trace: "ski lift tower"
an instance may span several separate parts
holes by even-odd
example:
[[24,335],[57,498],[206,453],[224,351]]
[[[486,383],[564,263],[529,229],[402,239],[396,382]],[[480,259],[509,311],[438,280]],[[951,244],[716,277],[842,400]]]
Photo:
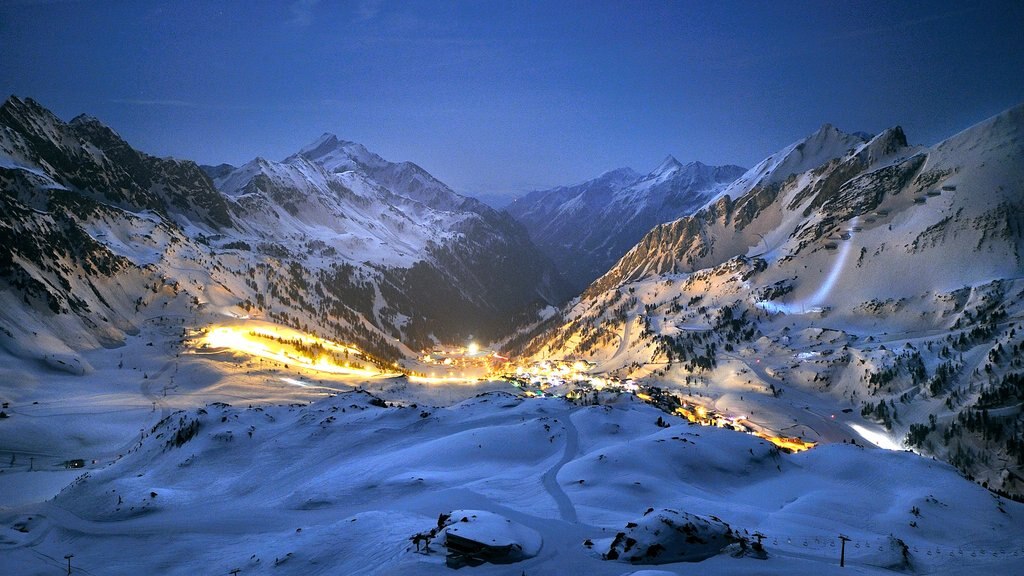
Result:
[[844,535],[840,534],[839,537],[841,541],[841,550],[840,567],[845,567],[845,545],[847,541],[851,540],[850,538]]

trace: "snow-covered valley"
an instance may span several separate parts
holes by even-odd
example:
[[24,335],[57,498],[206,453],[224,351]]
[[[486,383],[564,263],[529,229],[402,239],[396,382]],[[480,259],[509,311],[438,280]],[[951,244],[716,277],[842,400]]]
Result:
[[[0,431],[5,466],[0,476],[1,565],[10,574],[49,574],[62,568],[64,554],[73,554],[74,570],[89,574],[187,573],[318,574],[433,574],[447,569],[443,533],[426,538],[441,514],[470,518],[466,531],[478,539],[503,538],[522,547],[522,558],[513,564],[483,564],[474,573],[630,574],[630,556],[670,573],[685,573],[693,565],[668,560],[694,547],[643,521],[649,515],[683,513],[725,522],[734,532],[699,564],[703,573],[816,574],[838,571],[840,534],[848,537],[844,570],[859,573],[1012,573],[1024,557],[1024,505],[1003,499],[962,478],[951,466],[907,452],[829,441],[807,452],[791,455],[756,437],[671,416],[626,393],[600,393],[596,402],[573,402],[559,397],[525,398],[507,382],[418,385],[399,379],[356,381],[198,354],[174,355],[178,335],[159,328],[133,339],[123,350],[102,352],[88,359],[96,368],[90,376],[62,375],[28,367],[4,371],[4,381],[21,380]],[[84,459],[84,469],[65,469],[63,462]],[[752,551],[760,533],[767,559]]]

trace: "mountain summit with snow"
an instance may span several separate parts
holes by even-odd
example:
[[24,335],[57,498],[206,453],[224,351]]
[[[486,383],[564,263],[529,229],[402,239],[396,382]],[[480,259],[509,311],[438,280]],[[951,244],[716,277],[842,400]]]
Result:
[[742,173],[743,169],[736,166],[710,166],[697,162],[683,164],[670,155],[655,169],[644,176],[628,168],[614,170],[580,184],[533,192],[507,206],[506,210],[526,227],[535,243],[550,256],[576,291],[581,290],[605,271],[653,226],[687,215],[716,197]]

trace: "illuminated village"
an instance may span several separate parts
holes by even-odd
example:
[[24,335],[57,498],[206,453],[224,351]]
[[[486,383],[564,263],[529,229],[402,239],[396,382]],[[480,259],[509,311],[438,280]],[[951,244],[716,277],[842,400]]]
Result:
[[817,443],[798,438],[778,435],[743,416],[720,413],[699,403],[693,398],[678,392],[634,380],[596,373],[594,363],[586,360],[547,360],[520,364],[472,341],[465,346],[443,346],[424,352],[415,367],[389,366],[370,357],[353,345],[339,343],[266,322],[253,325],[215,326],[199,333],[193,341],[193,349],[202,352],[225,351],[276,363],[285,370],[303,370],[344,377],[373,378],[403,378],[421,384],[457,383],[468,384],[483,381],[504,380],[526,398],[561,397],[579,403],[600,403],[602,395],[628,394],[667,413],[682,417],[692,425],[720,427],[751,434],[770,442],[781,450],[792,453],[812,449]]

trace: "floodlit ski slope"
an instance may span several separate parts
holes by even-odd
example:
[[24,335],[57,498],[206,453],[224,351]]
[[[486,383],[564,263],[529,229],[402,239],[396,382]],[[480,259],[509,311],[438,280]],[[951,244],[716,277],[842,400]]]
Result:
[[[888,545],[890,533],[907,542],[915,571],[1009,573],[1021,565],[1024,506],[1004,501],[958,476],[949,466],[910,454],[846,445],[829,445],[798,455],[780,454],[758,438],[719,429],[692,427],[671,416],[669,429],[654,425],[661,412],[625,397],[604,399],[611,405],[579,407],[560,399],[525,400],[506,393],[489,393],[446,408],[377,406],[371,395],[354,391],[307,404],[248,408],[217,405],[172,414],[111,466],[94,470],[50,501],[6,509],[0,517],[0,572],[7,574],[53,574],[65,554],[74,553],[74,565],[94,574],[226,574],[238,567],[245,574],[433,574],[445,570],[443,553],[416,554],[409,537],[436,525],[437,514],[463,509],[491,512],[539,533],[543,541],[537,555],[514,565],[466,569],[475,574],[623,574],[632,571],[628,564],[604,561],[582,541],[609,538],[654,506],[719,517],[737,529],[764,532],[770,557],[766,560],[717,556],[698,565],[674,564],[660,567],[675,573],[819,574],[837,570],[837,534],[850,536],[847,574],[889,573],[882,567],[897,562]],[[195,435],[175,447],[173,437],[197,420]]]

